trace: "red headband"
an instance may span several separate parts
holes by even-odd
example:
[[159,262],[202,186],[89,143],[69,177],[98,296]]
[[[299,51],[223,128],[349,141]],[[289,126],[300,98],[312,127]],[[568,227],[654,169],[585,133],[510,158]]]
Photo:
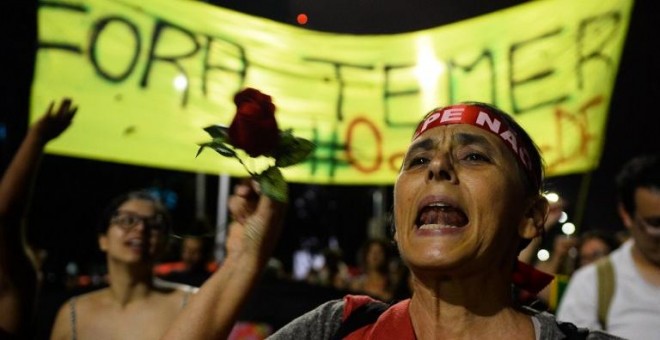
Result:
[[428,114],[425,118],[418,126],[412,139],[413,141],[426,131],[435,127],[453,124],[469,124],[490,132],[500,137],[503,142],[512,152],[528,176],[536,186],[538,188],[540,184],[539,172],[530,161],[529,153],[535,146],[529,145],[519,138],[515,132],[500,114],[485,107],[467,104],[460,104],[436,109]]

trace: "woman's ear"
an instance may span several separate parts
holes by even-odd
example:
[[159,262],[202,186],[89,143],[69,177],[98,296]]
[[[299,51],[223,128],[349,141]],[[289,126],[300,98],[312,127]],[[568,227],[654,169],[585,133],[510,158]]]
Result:
[[542,195],[538,195],[537,197],[533,198],[531,203],[526,212],[524,221],[521,224],[518,231],[520,236],[525,239],[531,239],[542,234],[545,227],[544,225],[546,221],[549,209],[549,204],[546,198]]
[[625,208],[622,202],[617,203],[617,210],[619,215],[622,220],[624,225],[627,229],[631,229],[632,228],[634,224],[634,220]]
[[98,239],[99,247],[103,252],[107,252],[108,246],[108,239],[106,235],[104,234],[99,234]]

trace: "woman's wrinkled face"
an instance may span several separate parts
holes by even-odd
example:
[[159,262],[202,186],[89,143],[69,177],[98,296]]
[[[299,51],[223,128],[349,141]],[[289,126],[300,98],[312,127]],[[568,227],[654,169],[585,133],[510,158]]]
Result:
[[107,253],[109,257],[122,261],[132,263],[153,260],[163,243],[162,239],[164,231],[161,230],[161,222],[158,217],[153,203],[147,200],[137,199],[130,199],[122,204],[110,220],[110,225],[106,233],[98,238],[101,249]]
[[413,271],[426,270],[450,275],[463,274],[496,266],[510,266],[517,253],[517,245],[521,236],[531,238],[536,231],[526,227],[525,211],[529,208],[529,200],[525,199],[524,174],[520,169],[514,156],[498,136],[471,125],[458,124],[438,127],[428,130],[413,142],[408,150],[394,189],[394,216],[396,227],[395,237],[402,255]]

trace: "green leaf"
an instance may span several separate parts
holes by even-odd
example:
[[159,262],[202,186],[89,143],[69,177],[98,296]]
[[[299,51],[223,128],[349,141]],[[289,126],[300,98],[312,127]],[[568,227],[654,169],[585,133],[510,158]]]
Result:
[[228,138],[228,127],[219,125],[212,125],[207,127],[203,129],[212,137],[215,139],[220,138],[221,138],[223,142],[227,140]]
[[287,167],[301,162],[305,160],[315,148],[315,145],[311,142],[305,139],[291,136],[293,138],[282,141],[282,137],[274,156],[276,160],[275,166],[279,167]]
[[235,151],[224,144],[217,144],[213,146],[213,149],[221,155],[227,157],[233,157],[237,156]]
[[256,178],[261,187],[261,192],[274,200],[282,202],[288,202],[288,187],[281,172],[277,167],[272,166],[256,176]]
[[214,150],[223,156],[228,157],[236,157],[236,152],[224,143],[218,138],[217,138],[210,142],[200,144],[200,147],[197,153],[196,157],[201,153],[204,148],[210,148]]
[[195,158],[197,158],[201,153],[205,147],[203,144],[200,144],[200,146],[196,154]]
[[288,130],[280,131],[280,138],[277,146],[276,151],[280,149],[285,149],[290,148],[294,143],[295,145],[295,139],[296,137],[292,134],[292,130],[290,129],[286,129]]

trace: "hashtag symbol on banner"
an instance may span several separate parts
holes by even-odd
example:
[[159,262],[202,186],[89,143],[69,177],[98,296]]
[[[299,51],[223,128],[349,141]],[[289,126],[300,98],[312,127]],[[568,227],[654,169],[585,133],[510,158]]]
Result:
[[345,159],[344,155],[346,150],[346,144],[338,142],[338,133],[336,127],[330,135],[321,136],[321,135],[315,126],[312,130],[312,136],[311,141],[316,145],[316,149],[307,160],[307,164],[309,164],[310,174],[315,175],[326,168],[327,170],[327,176],[330,178],[334,178],[336,171],[339,167],[348,167],[349,163]]

